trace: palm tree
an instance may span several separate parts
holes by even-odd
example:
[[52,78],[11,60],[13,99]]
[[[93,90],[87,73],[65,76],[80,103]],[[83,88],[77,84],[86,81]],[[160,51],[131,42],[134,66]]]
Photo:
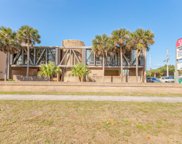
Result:
[[141,53],[143,53],[144,59],[144,78],[143,80],[145,83],[146,79],[146,68],[145,70],[146,66],[146,51],[149,51],[149,47],[153,44],[154,44],[154,34],[149,30],[148,30],[139,29],[135,31],[132,35],[133,46],[136,50],[136,80],[138,83],[138,59]]
[[112,39],[107,36],[108,35],[104,34],[102,35],[97,35],[93,41],[92,40],[93,48],[92,46],[93,51],[97,54],[96,55],[102,56],[103,63],[102,61],[103,67],[103,78],[105,74],[105,57],[106,57],[108,52],[111,51],[112,47],[113,49],[113,45],[114,47]]
[[53,75],[57,74],[61,74],[61,69],[52,62],[47,63],[49,64],[42,64],[40,68],[40,70],[38,74],[38,75],[49,78],[50,81],[51,79],[53,76]]
[[79,63],[75,65],[72,69],[72,73],[74,76],[78,76],[80,81],[81,83],[85,77],[89,74],[89,70],[88,70],[87,66],[81,63]]
[[5,76],[5,80],[9,79],[10,63],[10,54],[16,53],[19,49],[20,51],[20,47],[17,42],[16,37],[16,33],[11,30],[13,29],[5,27],[0,27],[0,51],[4,52],[6,55],[6,63]]
[[120,61],[121,67],[120,72],[121,70],[120,74],[123,81],[123,55],[125,52],[125,51],[129,49],[129,47],[128,43],[130,39],[130,32],[128,30],[124,29],[118,29],[120,30],[116,30],[112,32],[112,38],[114,42],[115,46],[115,48],[119,48],[120,52]]
[[26,75],[28,78],[29,74],[29,70],[30,58],[30,48],[32,48],[36,43],[40,43],[40,36],[38,32],[39,31],[29,26],[25,26],[27,25],[23,26],[19,29],[17,33],[17,37],[19,42],[22,46],[26,46],[27,52],[27,71]]

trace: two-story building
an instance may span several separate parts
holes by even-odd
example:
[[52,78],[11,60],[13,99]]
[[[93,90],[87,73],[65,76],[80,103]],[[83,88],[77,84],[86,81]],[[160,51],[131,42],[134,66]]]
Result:
[[[120,54],[119,52],[111,53],[106,57],[105,64],[105,73],[103,79],[102,60],[102,56],[97,56],[92,50],[92,46],[85,46],[84,42],[77,40],[65,40],[62,42],[62,46],[55,46],[51,47],[47,46],[37,46],[30,49],[30,73],[29,71],[30,76],[37,76],[41,64],[45,64],[51,61],[61,68],[62,70],[61,80],[65,82],[73,82],[78,81],[78,78],[73,77],[71,73],[71,69],[74,65],[78,63],[82,63],[88,66],[90,72],[87,78],[87,81],[106,82],[120,83],[123,82],[136,82],[136,64],[135,49],[123,55],[123,75],[121,78],[121,71]],[[22,50],[20,52],[11,56],[10,73],[11,77],[15,79],[17,75],[18,76],[25,76],[26,74],[27,59],[27,55],[26,51]],[[144,77],[144,72],[145,68],[142,55],[139,58],[138,75],[139,73],[139,81],[142,82]]]

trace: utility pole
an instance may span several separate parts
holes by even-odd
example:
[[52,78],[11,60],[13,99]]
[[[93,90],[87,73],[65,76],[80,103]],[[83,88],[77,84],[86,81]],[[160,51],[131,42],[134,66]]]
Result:
[[[149,70],[151,73],[152,67],[152,61],[151,54],[149,54]],[[149,74],[151,74],[152,77],[152,73]],[[154,77],[155,77],[155,76],[154,75]]]
[[170,60],[169,56],[169,52],[167,48],[166,53],[166,59],[163,61],[166,62],[166,69],[167,73],[166,76],[169,77],[169,65],[168,67],[169,63],[169,58]]

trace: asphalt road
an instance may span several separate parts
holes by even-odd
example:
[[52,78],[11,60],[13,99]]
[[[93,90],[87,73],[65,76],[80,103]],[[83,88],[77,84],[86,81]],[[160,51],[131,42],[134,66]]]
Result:
[[49,100],[58,101],[107,101],[124,102],[156,102],[173,103],[178,103],[176,102],[182,103],[182,97],[160,97],[142,96],[79,96],[73,95],[75,96],[69,95],[2,95],[4,94],[0,95],[0,100],[38,100],[45,101]]

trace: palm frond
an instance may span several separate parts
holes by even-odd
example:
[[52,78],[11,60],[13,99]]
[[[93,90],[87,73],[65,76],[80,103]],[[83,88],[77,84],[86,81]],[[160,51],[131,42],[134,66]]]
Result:
[[41,65],[40,70],[38,73],[39,76],[41,76],[45,77],[50,78],[54,75],[59,73],[60,75],[62,71],[61,70],[61,69],[52,62],[47,63],[49,64],[45,64]]
[[0,50],[4,52],[5,53],[9,53],[7,52],[11,53],[15,53],[18,52],[21,48],[18,42],[17,41],[16,37],[16,33],[12,31],[12,29],[11,28],[1,27],[0,28]]

